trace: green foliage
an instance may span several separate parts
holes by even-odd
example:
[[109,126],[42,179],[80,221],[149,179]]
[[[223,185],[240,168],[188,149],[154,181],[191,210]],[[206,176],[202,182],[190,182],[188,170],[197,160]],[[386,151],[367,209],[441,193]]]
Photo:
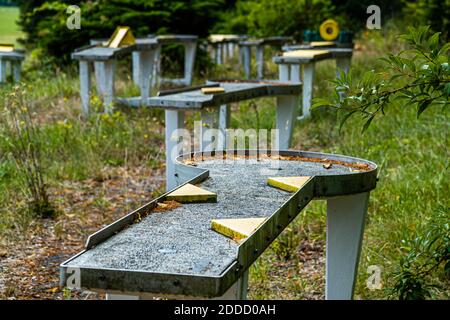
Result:
[[223,22],[218,24],[214,30],[221,32],[248,34],[254,36],[294,36],[298,41],[302,39],[304,29],[318,28],[321,22],[328,18],[332,18],[333,6],[331,0],[279,0],[275,1],[271,0],[242,0],[237,2],[235,10],[225,13],[222,17]]
[[45,49],[45,53],[53,56],[59,60],[68,61],[71,53],[75,48],[89,44],[89,39],[98,38],[108,38],[118,25],[130,26],[136,36],[145,36],[149,34],[177,33],[188,34],[195,34],[205,37],[217,18],[219,10],[224,3],[224,0],[192,0],[188,1],[176,0],[145,0],[83,1],[78,4],[81,10],[81,30],[69,30],[66,25],[66,21],[69,16],[66,12],[67,7],[74,2],[69,0],[59,1],[40,1],[20,0],[21,15],[19,23],[26,34],[25,44],[29,47],[40,47]]
[[[337,109],[341,116],[341,133],[356,130],[357,124],[352,117],[359,114],[364,121],[363,130],[373,128],[366,132],[364,150],[368,150],[366,157],[382,161],[385,179],[392,180],[390,184],[376,190],[375,194],[382,192],[388,195],[396,194],[403,208],[401,214],[405,220],[405,228],[401,230],[389,231],[392,243],[401,241],[403,245],[400,249],[398,267],[388,282],[390,295],[402,299],[424,299],[438,296],[447,289],[440,284],[448,283],[449,257],[450,244],[449,239],[449,210],[448,201],[439,194],[447,188],[442,179],[448,172],[448,155],[446,150],[438,155],[430,150],[446,149],[449,140],[445,138],[448,125],[437,128],[432,126],[435,121],[448,124],[449,86],[450,76],[448,65],[449,60],[448,51],[450,45],[440,43],[439,33],[430,33],[428,26],[416,29],[412,29],[409,34],[400,37],[409,49],[396,54],[391,54],[379,60],[378,71],[373,70],[361,73],[357,79],[351,74],[346,75],[341,72],[340,77],[332,82],[334,91],[331,98],[316,98],[313,107],[318,112],[321,107],[326,106]],[[420,125],[420,129],[404,124],[411,121],[411,106],[416,106],[415,117],[422,116],[424,123]],[[400,181],[407,181],[407,185],[421,175],[418,170],[426,172],[431,178],[421,178],[416,182],[422,186],[412,187],[405,186]],[[393,161],[392,153],[398,154],[402,148],[408,148],[410,156],[403,152],[400,159]],[[389,117],[383,122],[372,122],[375,117],[389,112]],[[390,206],[390,210],[395,210],[387,201],[377,207],[381,213],[386,206]],[[430,115],[422,114],[433,105],[439,107]],[[427,205],[421,204],[425,196],[436,199]],[[440,158],[439,171],[432,168],[436,157]],[[370,249],[372,256],[383,255],[381,251]],[[377,225],[383,219],[390,219],[394,216],[384,215],[377,220]],[[343,148],[342,153],[347,154],[353,152],[348,148]],[[427,144],[427,150],[421,150],[419,144]],[[418,197],[415,201],[407,198],[412,194]],[[408,173],[408,162],[415,171]],[[418,216],[422,216],[422,220],[414,220]],[[353,123],[343,126],[347,121]],[[442,138],[433,138],[434,134]],[[396,184],[396,188],[388,186]],[[403,223],[397,222],[398,227]]]
[[31,213],[41,217],[51,217],[55,212],[50,202],[48,194],[48,187],[46,183],[46,171],[43,165],[43,145],[42,133],[36,119],[36,114],[31,103],[26,97],[26,92],[24,87],[16,86],[12,92],[6,95],[5,100],[5,108],[0,117],[1,129],[0,136],[4,142],[5,147],[3,151],[6,156],[11,155],[17,167],[18,171],[22,174],[25,184],[25,193],[28,199],[28,208]]
[[450,1],[446,0],[420,0],[416,1],[405,1],[406,6],[404,10],[405,14],[405,22],[409,24],[415,24],[430,25],[431,30],[442,33],[442,37],[448,41],[450,36],[449,29],[450,31]]
[[450,48],[450,43],[441,44],[439,33],[430,34],[429,27],[420,27],[416,29],[411,29],[409,34],[399,37],[409,45],[411,49],[403,51],[398,54],[389,54],[380,60],[384,61],[383,71],[370,70],[366,72],[357,80],[353,79],[351,71],[348,75],[341,72],[339,77],[333,81],[335,91],[331,98],[319,98],[314,100],[313,108],[318,108],[326,106],[335,108],[343,114],[341,126],[353,115],[360,114],[365,120],[363,131],[367,129],[376,116],[386,113],[393,101],[400,100],[406,106],[417,106],[417,118],[432,105],[444,107],[449,107],[450,87],[450,64],[448,52]]
[[395,283],[392,292],[402,300],[422,300],[431,296],[431,291],[439,286],[432,284],[433,280],[432,276],[434,271],[439,270],[443,278],[443,282],[450,281],[450,225],[449,221],[450,215],[450,207],[440,207],[434,220],[424,227],[418,235],[412,239],[403,242],[402,249],[405,255],[400,259],[400,267],[395,276]]

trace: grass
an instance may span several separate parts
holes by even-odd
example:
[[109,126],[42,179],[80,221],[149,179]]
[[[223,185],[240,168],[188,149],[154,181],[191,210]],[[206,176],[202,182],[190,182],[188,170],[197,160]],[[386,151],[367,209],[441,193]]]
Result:
[[[358,275],[356,299],[385,299],[390,297],[394,273],[404,252],[405,241],[416,236],[417,232],[432,219],[439,207],[450,208],[448,194],[449,187],[448,171],[450,155],[449,114],[438,109],[429,110],[417,121],[416,110],[409,106],[394,105],[386,116],[373,123],[369,130],[361,135],[361,122],[357,119],[351,119],[340,134],[338,129],[339,123],[334,113],[329,111],[315,111],[311,119],[296,124],[293,148],[345,154],[372,160],[379,165],[379,181],[377,189],[372,192]],[[100,181],[108,179],[109,168],[126,168],[130,170],[143,165],[151,169],[161,169],[164,163],[163,144],[163,113],[159,111],[122,109],[112,115],[95,114],[87,121],[80,121],[80,105],[76,73],[60,71],[56,75],[28,73],[26,83],[29,96],[35,101],[35,110],[40,122],[45,156],[44,162],[49,186],[59,195],[64,194],[67,184],[87,184],[90,180]],[[312,202],[256,262],[250,270],[250,298],[259,299],[315,299],[323,297],[324,279],[325,201]],[[4,152],[8,147],[8,139],[0,135],[0,214],[0,245],[7,246],[17,239],[16,235],[27,230],[36,222],[36,218],[25,213],[23,199],[23,182],[13,160]],[[261,99],[233,105],[232,126],[246,128],[273,128],[275,123],[275,107],[273,99]],[[355,75],[378,64],[376,58],[388,50],[399,50],[398,43],[389,35],[385,38],[377,34],[369,34],[362,37],[363,50],[355,55],[353,65]],[[326,80],[334,77],[334,64],[329,61],[318,64],[315,96],[329,94],[330,88]],[[367,267],[375,264],[382,268],[383,289],[372,291],[366,288]],[[81,209],[69,208],[71,213],[83,217],[90,208],[107,210],[112,204],[105,197],[99,196]],[[434,292],[433,298],[448,299],[450,295],[449,284],[440,272],[434,272],[432,281],[441,287]],[[237,76],[238,72],[232,68],[224,66],[210,72],[207,77]],[[129,76],[123,76],[119,84],[119,93],[128,93]],[[0,96],[11,90],[11,86],[0,89]],[[269,64],[269,72],[276,75],[276,66]],[[93,104],[101,107],[98,98],[93,97]],[[151,189],[157,194],[162,183]],[[53,201],[60,203],[61,199],[54,196]],[[192,123],[193,116],[188,116],[188,122]]]
[[11,43],[17,45],[17,39],[21,37],[22,33],[19,28],[19,27],[16,23],[19,17],[19,9],[16,7],[6,7],[0,6],[0,43],[7,43],[5,44]]

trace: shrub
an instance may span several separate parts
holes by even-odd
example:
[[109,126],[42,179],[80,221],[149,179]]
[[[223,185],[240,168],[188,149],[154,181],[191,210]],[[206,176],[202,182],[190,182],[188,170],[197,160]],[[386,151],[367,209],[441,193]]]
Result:
[[42,143],[41,132],[31,103],[27,100],[25,88],[21,86],[15,86],[13,91],[6,95],[4,111],[0,118],[2,128],[0,135],[6,142],[6,152],[11,154],[16,164],[18,172],[25,182],[25,192],[28,198],[28,203],[29,211],[34,214],[41,217],[51,217],[55,212],[50,202],[47,189],[47,185],[45,181],[45,170],[42,164]]
[[422,300],[431,297],[434,289],[443,289],[439,287],[441,286],[434,283],[433,272],[437,271],[442,274],[441,284],[449,283],[450,277],[450,225],[448,220],[450,208],[442,206],[437,209],[437,213],[433,220],[422,229],[419,234],[412,239],[404,240],[401,248],[404,254],[400,261],[400,265],[395,275],[395,283],[391,293],[397,296],[402,300]]

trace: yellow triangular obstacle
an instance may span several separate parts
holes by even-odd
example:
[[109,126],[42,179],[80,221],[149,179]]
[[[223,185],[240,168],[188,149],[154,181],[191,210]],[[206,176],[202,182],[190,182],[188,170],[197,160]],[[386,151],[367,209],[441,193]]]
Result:
[[313,41],[309,44],[313,47],[326,47],[335,46],[336,44],[335,42],[331,41]]
[[268,185],[287,191],[291,192],[295,192],[302,188],[311,177],[307,176],[295,176],[291,177],[272,177],[267,180]]
[[310,49],[312,50],[307,49],[309,50],[295,50],[282,53],[283,57],[303,58],[312,59],[319,58],[323,56],[326,56],[331,52],[327,50],[318,50]]
[[225,91],[225,89],[221,87],[204,87],[206,88],[201,88],[201,92],[204,94],[211,94],[224,93]]
[[252,234],[267,218],[243,218],[241,219],[215,219],[211,221],[211,229],[227,237],[238,240],[246,238]]
[[182,203],[208,202],[217,202],[217,195],[214,193],[198,187],[191,184],[187,184],[174,191],[167,195],[166,200],[173,200]]
[[14,45],[10,44],[0,44],[0,52],[13,52],[14,50]]
[[129,27],[124,27],[118,26],[112,36],[109,40],[107,44],[107,47],[112,48],[117,48],[125,46],[132,45],[136,43],[135,39]]

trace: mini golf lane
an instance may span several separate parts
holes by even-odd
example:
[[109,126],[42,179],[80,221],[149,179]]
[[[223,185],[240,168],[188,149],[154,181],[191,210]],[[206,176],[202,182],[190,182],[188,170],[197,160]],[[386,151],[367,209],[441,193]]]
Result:
[[[194,154],[179,158],[176,168],[179,183],[190,183],[217,194],[217,203],[189,203],[174,205],[166,201],[168,193],[99,231],[88,239],[85,250],[61,265],[61,284],[66,285],[68,278],[75,273],[82,279],[78,286],[91,290],[105,292],[147,293],[207,297],[221,296],[236,282],[263,251],[312,199],[368,192],[376,186],[376,165],[365,160],[327,154],[280,151],[280,156],[273,155],[258,158],[242,156]],[[250,237],[238,242],[211,230],[211,220],[237,218],[268,218]],[[298,192],[288,192],[268,185],[268,177],[292,177],[296,176],[311,177]]]

